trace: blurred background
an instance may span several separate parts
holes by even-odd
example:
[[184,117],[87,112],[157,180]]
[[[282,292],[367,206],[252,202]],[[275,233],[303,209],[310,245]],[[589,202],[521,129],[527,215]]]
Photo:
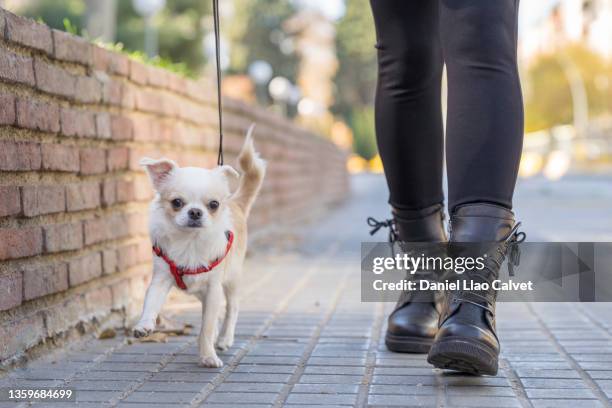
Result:
[[[221,0],[223,91],[229,96],[261,105],[291,117],[354,152],[348,164],[351,171],[382,171],[375,144],[373,104],[376,77],[375,36],[368,0]],[[541,0],[521,3],[519,54],[526,112],[524,153],[520,173],[523,178],[542,176],[549,180],[557,180],[569,174],[612,174],[612,0]],[[214,49],[210,0],[3,0],[0,5],[18,14],[38,19],[55,28],[72,32],[151,64],[158,65],[190,77],[211,74]]]

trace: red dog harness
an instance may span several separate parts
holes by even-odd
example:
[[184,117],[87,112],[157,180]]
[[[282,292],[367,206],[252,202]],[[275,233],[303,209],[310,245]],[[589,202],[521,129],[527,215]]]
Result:
[[190,269],[178,266],[166,255],[160,247],[156,246],[152,247],[154,253],[165,261],[169,265],[170,271],[174,278],[178,287],[184,290],[188,289],[183,280],[183,275],[195,275],[209,272],[212,270],[222,262],[229,252],[233,243],[234,235],[231,231],[227,231],[226,234],[228,242],[227,243],[225,253],[221,257],[216,259],[209,266],[200,266],[194,269]]

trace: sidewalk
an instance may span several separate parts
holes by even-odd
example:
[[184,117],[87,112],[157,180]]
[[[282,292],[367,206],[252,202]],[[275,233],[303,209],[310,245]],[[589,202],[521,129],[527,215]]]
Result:
[[[359,242],[370,239],[365,222],[366,215],[384,217],[386,210],[384,184],[381,177],[366,176],[355,179],[354,194],[349,204],[300,234],[304,239],[292,251],[256,252],[247,261],[244,293],[235,347],[220,355],[226,366],[220,369],[204,369],[197,366],[196,330],[189,336],[170,337],[168,343],[127,344],[125,337],[92,341],[80,349],[37,362],[11,373],[10,377],[0,381],[0,389],[12,386],[23,388],[59,387],[75,389],[79,407],[108,406],[154,408],[185,406],[236,407],[428,406],[499,407],[610,407],[612,395],[612,304],[499,304],[498,325],[503,348],[499,374],[495,377],[474,377],[433,370],[422,355],[393,354],[385,349],[383,337],[386,313],[394,306],[360,302],[359,261]],[[199,325],[199,304],[186,297],[168,309],[177,319]],[[35,403],[35,407],[69,407],[76,403]],[[531,205],[524,218],[537,220],[537,209]],[[526,189],[521,199],[536,199],[534,190]],[[0,407],[15,407],[14,403],[0,402]]]

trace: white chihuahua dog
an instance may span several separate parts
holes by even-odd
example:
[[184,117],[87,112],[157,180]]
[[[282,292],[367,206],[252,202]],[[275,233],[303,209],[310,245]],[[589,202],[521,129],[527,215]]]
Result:
[[[206,367],[221,367],[223,363],[216,354],[215,347],[224,351],[233,345],[239,305],[238,290],[246,250],[247,232],[246,221],[253,203],[261,187],[265,173],[265,163],[254,150],[252,138],[253,124],[247,134],[246,140],[238,158],[242,176],[230,166],[225,165],[210,169],[190,167],[181,168],[172,160],[143,158],[140,163],[145,168],[157,193],[150,206],[150,234],[154,252],[152,280],[146,294],[142,316],[132,331],[136,337],[146,336],[154,330],[157,317],[173,284],[199,298],[202,303],[202,325],[199,340],[199,351],[200,363]],[[219,336],[217,324],[221,314],[224,296],[226,301],[225,319]],[[239,178],[239,185],[235,193],[230,193],[229,178]]]

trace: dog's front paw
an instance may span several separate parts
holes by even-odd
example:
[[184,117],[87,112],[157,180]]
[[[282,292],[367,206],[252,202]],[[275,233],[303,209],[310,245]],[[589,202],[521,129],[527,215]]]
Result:
[[154,324],[147,323],[143,323],[139,322],[132,330],[133,336],[137,338],[145,337],[151,334],[151,332],[155,329]]
[[223,363],[221,359],[216,356],[208,356],[206,357],[200,357],[200,365],[207,368],[219,368],[223,366]]
[[225,351],[232,347],[233,343],[233,339],[225,338],[221,338],[217,341],[216,345],[217,349],[221,351]]

